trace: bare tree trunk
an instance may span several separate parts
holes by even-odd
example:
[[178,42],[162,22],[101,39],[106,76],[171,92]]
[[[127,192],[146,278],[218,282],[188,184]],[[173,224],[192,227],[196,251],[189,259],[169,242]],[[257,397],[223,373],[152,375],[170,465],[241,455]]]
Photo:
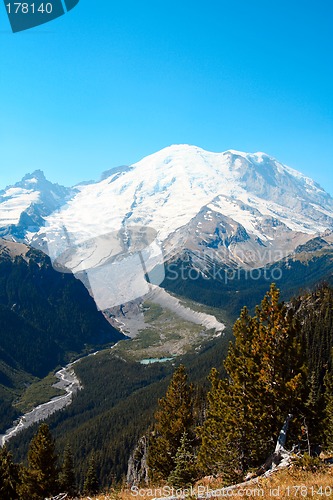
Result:
[[280,432],[276,445],[275,450],[273,453],[266,461],[257,471],[256,476],[263,474],[269,470],[272,470],[283,463],[284,460],[287,461],[289,460],[290,454],[285,448],[286,441],[289,425],[292,415],[289,413]]
[[309,456],[311,456],[311,447],[309,438],[309,434],[308,427],[306,423],[305,416],[303,421],[304,425],[304,429],[305,429],[307,443],[308,451]]
[[283,451],[285,446],[287,435],[287,433],[289,426],[290,421],[292,417],[291,413],[290,415],[289,413],[282,428],[279,435],[274,453],[279,453],[282,449]]

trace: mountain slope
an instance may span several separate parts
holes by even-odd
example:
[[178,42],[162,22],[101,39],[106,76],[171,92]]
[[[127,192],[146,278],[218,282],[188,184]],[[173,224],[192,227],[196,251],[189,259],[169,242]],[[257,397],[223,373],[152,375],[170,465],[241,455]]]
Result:
[[[250,154],[232,150],[221,153],[211,153],[195,146],[174,145],[155,153],[128,167],[121,167],[105,172],[100,182],[79,185],[76,191],[60,192],[58,207],[49,202],[35,228],[28,224],[7,226],[7,238],[11,234],[21,241],[27,240],[48,254],[57,269],[73,273],[83,281],[93,295],[99,308],[103,310],[135,299],[150,292],[145,279],[147,275],[152,283],[159,285],[163,281],[165,263],[169,266],[189,255],[194,268],[204,274],[214,269],[264,268],[289,256],[298,248],[311,243],[333,228],[333,199],[314,181],[263,153]],[[41,213],[35,202],[22,212],[24,197],[12,201],[13,205],[20,203],[21,219],[27,217],[30,210]],[[40,185],[34,173],[15,189],[26,189],[32,184]],[[0,220],[7,202],[4,198],[0,204]],[[36,196],[34,189],[28,196]],[[148,273],[157,270],[153,277]]]
[[[47,373],[50,364],[60,363],[68,359],[70,352],[79,352],[88,344],[93,345],[117,341],[125,337],[111,326],[97,310],[93,300],[83,285],[70,274],[61,274],[54,270],[47,256],[38,251],[25,246],[10,243],[0,240],[0,303],[4,321],[5,313],[9,322],[14,320],[29,324],[39,335],[39,340],[30,337],[30,351],[42,356],[43,346],[51,342],[53,349],[52,357],[53,363],[47,361],[51,358],[44,353],[43,367],[33,371],[30,365],[30,372],[38,376]],[[20,255],[13,255],[13,248],[18,246],[24,249],[25,253]],[[1,338],[2,346],[9,335],[6,329]],[[20,358],[20,363],[26,363],[26,355]],[[16,356],[19,357],[18,352],[20,345],[16,349]]]
[[[124,338],[122,334],[111,326],[97,309],[93,300],[83,285],[70,274],[61,274],[54,270],[48,257],[40,252],[25,245],[0,240],[0,397],[9,404],[14,397],[21,393],[33,377],[43,377],[51,370],[69,361],[69,359],[99,346],[108,345]],[[0,414],[0,430],[4,424],[1,417],[7,418],[12,413],[7,409],[4,415]]]
[[276,262],[265,266],[253,269],[231,268],[225,265],[217,267],[212,264],[210,268],[205,262],[205,273],[197,260],[196,256],[188,252],[169,262],[166,267],[166,276],[161,286],[173,293],[210,306],[227,310],[230,316],[235,319],[243,305],[247,304],[249,308],[253,308],[272,282],[276,283],[281,290],[282,299],[287,300],[307,289],[312,290],[319,282],[326,282],[333,286],[333,246],[330,242],[323,248],[314,248],[309,251],[308,247],[314,244],[312,239],[308,244],[297,247],[295,253]]
[[[157,232],[157,241],[163,245],[164,255],[168,258],[186,248],[192,249],[199,253],[213,253],[216,260],[233,262],[253,267],[278,260],[319,233],[333,227],[333,200],[323,189],[312,180],[263,153],[249,154],[233,151],[222,153],[211,153],[194,146],[178,145],[163,149],[131,166],[108,172],[109,176],[100,182],[80,187],[80,192],[58,211],[47,217],[47,227],[39,232],[44,241],[57,241],[62,248],[48,249],[56,257],[70,247],[77,247],[89,239],[110,233],[128,226],[141,226],[151,228]],[[91,263],[85,254],[81,253],[77,260],[89,267]],[[220,256],[221,249],[226,251]],[[63,235],[66,227],[66,239]]]
[[[78,233],[85,230],[92,236],[105,233],[126,224],[141,224],[150,225],[158,230],[160,239],[164,239],[177,229],[188,223],[203,207],[212,203],[217,210],[244,225],[247,230],[256,234],[256,215],[260,214],[283,221],[290,229],[307,233],[322,231],[333,224],[333,199],[312,180],[263,153],[249,154],[233,151],[222,153],[210,153],[194,146],[180,145],[166,148],[125,169],[116,170],[103,181],[83,187],[62,211],[48,221],[54,223],[61,217],[69,232]],[[93,228],[98,220],[99,230]]]
[[19,182],[0,191],[0,237],[7,237],[11,236],[18,240],[22,240],[29,239],[28,235],[29,231],[35,233],[44,223],[44,218],[49,215],[55,210],[59,208],[75,194],[76,189],[66,188],[57,184],[53,184],[46,179],[42,171],[36,170],[32,174],[28,174]]

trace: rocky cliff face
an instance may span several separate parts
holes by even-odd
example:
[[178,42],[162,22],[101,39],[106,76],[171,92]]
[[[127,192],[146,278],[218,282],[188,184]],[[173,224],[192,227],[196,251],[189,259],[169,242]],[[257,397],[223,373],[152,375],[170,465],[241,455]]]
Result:
[[147,484],[149,480],[147,460],[148,440],[148,436],[144,436],[140,438],[135,449],[131,455],[128,463],[127,480],[127,484],[130,486],[135,486]]

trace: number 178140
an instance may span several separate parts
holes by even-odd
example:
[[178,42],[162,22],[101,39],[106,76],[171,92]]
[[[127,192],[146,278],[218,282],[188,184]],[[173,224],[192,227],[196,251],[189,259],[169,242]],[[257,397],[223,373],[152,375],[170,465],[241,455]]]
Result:
[[51,14],[53,7],[51,3],[25,3],[15,2],[13,3],[8,3],[6,6],[8,14],[33,14],[38,13],[45,14]]

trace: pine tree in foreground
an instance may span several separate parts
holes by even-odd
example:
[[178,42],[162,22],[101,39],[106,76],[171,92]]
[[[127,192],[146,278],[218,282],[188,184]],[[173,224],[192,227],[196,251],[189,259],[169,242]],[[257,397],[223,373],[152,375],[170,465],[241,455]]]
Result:
[[0,499],[9,500],[15,500],[18,498],[18,494],[17,490],[19,481],[19,468],[13,461],[11,453],[9,453],[6,447],[2,447],[4,448],[0,448]]
[[188,438],[186,430],[185,430],[181,439],[180,446],[177,451],[175,458],[175,467],[169,476],[168,481],[173,487],[178,488],[186,488],[190,486],[194,483],[197,478],[196,460],[192,450],[191,442]]
[[301,414],[302,400],[304,396],[304,369],[299,337],[293,319],[288,315],[288,311],[279,301],[279,292],[273,284],[252,318],[245,307],[234,326],[235,343],[229,346],[228,355],[224,364],[228,377],[226,381],[219,380],[217,372],[213,370],[211,374],[212,387],[208,397],[207,417],[200,431],[202,443],[198,459],[204,473],[213,474],[222,474],[226,482],[239,479],[249,468],[259,466],[274,450],[277,437],[286,417],[290,413],[297,415]]
[[182,435],[186,432],[191,440],[193,431],[193,387],[188,385],[186,372],[184,366],[180,365],[175,372],[168,387],[165,397],[159,400],[159,408],[155,414],[155,425],[149,441],[148,458],[148,464],[151,474],[156,480],[160,479],[167,480],[170,474],[175,469],[175,457],[181,442]]
[[71,449],[69,445],[67,445],[64,452],[63,461],[62,467],[59,476],[60,491],[67,493],[71,496],[76,496],[77,492],[76,482],[74,469],[73,456]]
[[23,469],[22,476],[22,483],[21,496],[30,500],[41,500],[45,498],[57,494],[59,488],[57,480],[58,476],[57,461],[57,456],[55,452],[55,443],[47,424],[44,423],[40,425],[37,433],[31,441],[28,453],[28,469]]
[[[225,381],[221,380],[216,369],[212,369],[210,376],[211,388],[207,396],[207,407],[206,418],[203,425],[199,430],[201,438],[201,445],[198,456],[198,465],[202,476],[207,474],[212,475],[220,475],[225,484],[229,484],[240,481],[242,476],[241,465],[241,457],[237,451],[236,441],[230,446],[228,440],[228,436],[236,422],[237,410],[231,405],[235,404],[228,389],[228,385]],[[232,437],[236,439],[236,430]],[[238,441],[242,437],[238,436]]]
[[97,472],[96,463],[94,455],[92,455],[89,461],[88,469],[87,472],[84,483],[83,489],[83,493],[86,495],[93,495],[99,492],[99,481],[97,476]]

